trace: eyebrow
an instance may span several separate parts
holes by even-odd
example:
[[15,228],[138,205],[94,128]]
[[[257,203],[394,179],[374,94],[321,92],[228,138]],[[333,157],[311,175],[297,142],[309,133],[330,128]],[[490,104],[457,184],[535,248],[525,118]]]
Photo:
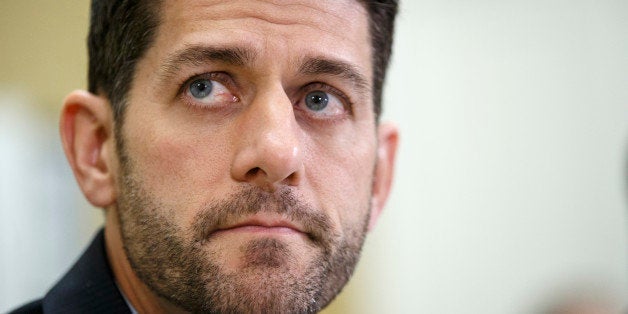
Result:
[[364,75],[363,76],[356,67],[349,63],[343,61],[314,57],[307,57],[302,63],[300,67],[299,72],[303,74],[312,76],[321,75],[328,75],[337,76],[343,79],[350,81],[357,89],[364,90],[368,89],[368,82]]
[[241,66],[253,62],[257,53],[249,48],[237,47],[216,47],[201,45],[192,45],[175,52],[166,58],[166,59],[160,67],[159,74],[163,81],[167,81],[174,77],[181,68],[187,66],[195,67],[205,64],[209,62],[235,66]]
[[[258,52],[254,49],[243,47],[216,47],[204,45],[191,45],[175,52],[168,56],[159,68],[158,75],[161,82],[169,82],[184,67],[188,66],[193,67],[197,67],[207,63],[218,63],[226,65],[242,67],[248,64],[255,62]],[[306,57],[299,60],[300,66],[298,72],[304,75],[311,76],[327,75],[339,77],[350,82],[357,89],[361,91],[366,91],[369,87],[368,81],[364,75],[360,73],[357,67],[347,62],[340,60],[332,59],[325,57]]]

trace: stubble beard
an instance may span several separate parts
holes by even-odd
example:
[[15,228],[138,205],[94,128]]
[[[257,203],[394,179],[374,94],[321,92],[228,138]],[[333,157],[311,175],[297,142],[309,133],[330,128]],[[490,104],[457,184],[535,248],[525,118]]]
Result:
[[[284,190],[279,193],[268,193],[253,187],[247,187],[236,191],[226,199],[207,204],[200,209],[190,230],[183,230],[172,221],[177,209],[164,207],[157,197],[144,189],[128,156],[121,157],[120,196],[117,202],[117,210],[125,252],[132,268],[138,277],[158,296],[188,311],[196,313],[313,313],[319,311],[332,301],[349,279],[357,263],[364,240],[369,217],[366,215],[360,225],[344,231],[341,237],[333,229],[327,215],[299,201],[291,190]],[[302,259],[283,241],[273,238],[262,238],[250,241],[240,247],[243,265],[237,272],[227,272],[217,260],[221,254],[208,248],[212,241],[209,233],[217,227],[260,212],[272,212],[284,215],[302,224],[308,232],[309,240],[307,249],[315,253],[313,258],[307,262],[305,269],[294,271],[292,262]]]

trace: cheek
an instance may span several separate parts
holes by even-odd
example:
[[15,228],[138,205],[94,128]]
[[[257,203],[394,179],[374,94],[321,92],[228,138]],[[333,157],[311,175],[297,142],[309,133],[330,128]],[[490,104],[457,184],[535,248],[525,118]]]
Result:
[[350,229],[362,224],[368,214],[370,203],[376,148],[375,135],[370,136],[368,132],[350,134],[365,134],[359,137],[349,136],[343,139],[336,136],[334,141],[324,141],[313,142],[308,149],[313,150],[306,161],[306,174],[314,192],[319,206],[325,210],[335,222],[344,230]]
[[202,131],[188,131],[182,128],[167,128],[162,124],[153,128],[142,137],[138,137],[133,146],[136,150],[132,155],[136,169],[135,173],[140,175],[145,187],[157,196],[166,206],[183,210],[182,204],[190,204],[188,210],[192,210],[207,200],[209,192],[215,192],[221,183],[229,172],[228,156],[225,152],[229,151],[225,141],[221,140],[228,137],[223,134],[217,134],[213,132],[214,136],[208,136]]

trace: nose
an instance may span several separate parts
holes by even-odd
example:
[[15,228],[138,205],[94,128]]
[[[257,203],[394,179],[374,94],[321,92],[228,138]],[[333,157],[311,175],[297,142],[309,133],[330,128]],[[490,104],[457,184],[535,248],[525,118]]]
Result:
[[262,92],[258,92],[238,119],[238,128],[235,137],[235,155],[232,160],[231,175],[237,181],[250,183],[267,190],[274,190],[280,185],[298,185],[303,171],[303,153],[300,138],[300,128],[295,118],[293,106],[282,86],[277,86]]

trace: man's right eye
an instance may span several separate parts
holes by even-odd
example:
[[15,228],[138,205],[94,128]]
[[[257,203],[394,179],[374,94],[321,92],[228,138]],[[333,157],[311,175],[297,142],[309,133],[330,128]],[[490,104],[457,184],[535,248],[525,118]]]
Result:
[[240,100],[232,94],[230,90],[216,79],[212,79],[211,76],[216,76],[221,74],[219,73],[213,73],[191,79],[185,86],[184,91],[184,99],[194,105],[206,108],[214,108],[233,103]]
[[208,96],[211,92],[213,88],[213,85],[211,80],[205,79],[200,79],[194,81],[190,84],[189,91],[192,97],[201,100]]

